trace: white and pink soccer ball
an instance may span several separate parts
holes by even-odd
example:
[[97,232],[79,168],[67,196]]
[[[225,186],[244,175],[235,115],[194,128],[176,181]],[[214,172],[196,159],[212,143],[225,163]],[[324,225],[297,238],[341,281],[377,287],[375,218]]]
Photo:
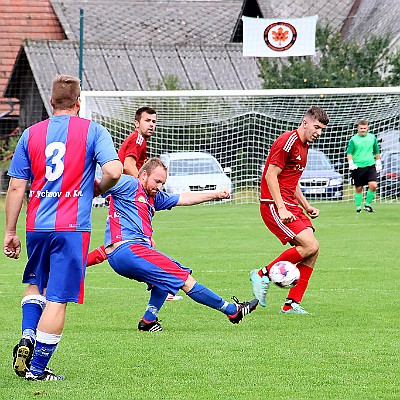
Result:
[[296,265],[288,261],[279,261],[272,266],[269,272],[269,277],[271,281],[277,285],[282,288],[290,288],[296,285],[300,277],[300,272]]

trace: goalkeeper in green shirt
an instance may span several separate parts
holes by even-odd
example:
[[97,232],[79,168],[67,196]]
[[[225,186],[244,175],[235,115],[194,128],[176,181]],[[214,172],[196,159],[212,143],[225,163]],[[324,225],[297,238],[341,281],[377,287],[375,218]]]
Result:
[[377,187],[377,172],[382,171],[382,165],[380,157],[380,149],[376,137],[372,134],[368,132],[368,123],[365,119],[361,119],[358,123],[358,133],[351,138],[347,147],[347,157],[350,171],[355,187],[355,192],[354,196],[357,214],[362,211],[363,191],[364,186],[368,185],[365,201],[364,210],[371,213],[376,211],[371,206]]

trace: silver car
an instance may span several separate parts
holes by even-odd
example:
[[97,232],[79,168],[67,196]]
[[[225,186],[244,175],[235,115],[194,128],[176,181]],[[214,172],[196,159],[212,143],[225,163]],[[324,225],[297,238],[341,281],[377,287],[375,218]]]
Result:
[[185,192],[194,191],[220,190],[226,188],[233,195],[233,185],[231,179],[227,176],[232,170],[228,167],[223,169],[217,159],[208,153],[200,152],[176,152],[172,153],[166,153],[159,156],[168,169],[168,177],[163,189],[168,193],[177,194]]

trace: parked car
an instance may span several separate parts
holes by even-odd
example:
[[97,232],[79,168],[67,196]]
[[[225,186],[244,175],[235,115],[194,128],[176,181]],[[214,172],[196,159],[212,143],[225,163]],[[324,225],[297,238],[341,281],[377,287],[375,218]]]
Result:
[[164,187],[165,192],[173,194],[192,191],[219,190],[225,188],[229,190],[232,196],[233,192],[233,185],[231,179],[227,176],[232,170],[228,167],[223,169],[217,159],[208,153],[200,152],[176,152],[172,153],[167,153],[160,155],[160,158],[168,168],[168,177]]
[[[105,197],[104,199],[101,195],[94,198],[93,197],[92,203],[92,207],[103,207],[107,206],[107,203]],[[99,180],[101,180],[102,176],[102,172],[101,168],[99,164],[97,164],[96,167],[95,174],[95,178]]]
[[327,156],[320,150],[314,149],[309,149],[307,163],[307,165],[299,181],[299,184],[303,194],[309,199],[319,199],[342,200],[344,195],[343,190],[343,177],[337,172]]
[[400,150],[394,150],[392,151],[383,152],[381,156],[382,164],[383,168],[379,175],[378,193],[379,193],[381,197],[400,197]]
[[379,132],[376,136],[378,140],[381,152],[384,153],[388,151],[400,151],[400,130],[394,129],[390,129],[390,130]]

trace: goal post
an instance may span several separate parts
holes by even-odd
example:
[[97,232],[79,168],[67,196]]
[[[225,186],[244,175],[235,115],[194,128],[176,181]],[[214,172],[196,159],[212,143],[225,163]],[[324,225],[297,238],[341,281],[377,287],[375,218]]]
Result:
[[[214,157],[232,184],[234,203],[257,203],[262,169],[272,143],[283,132],[296,129],[308,108],[312,105],[320,106],[326,110],[330,118],[330,122],[317,142],[310,145],[309,163],[311,170],[304,172],[301,184],[307,198],[312,201],[339,200],[352,201],[354,190],[350,183],[350,175],[347,167],[346,150],[348,141],[357,131],[357,120],[368,119],[370,132],[378,138],[384,160],[384,168],[378,179],[378,192],[375,202],[400,202],[399,179],[388,160],[385,166],[385,156],[400,151],[400,87],[380,88],[291,89],[284,90],[221,91],[82,91],[81,116],[102,124],[109,130],[118,148],[129,133],[134,130],[134,114],[139,107],[146,106],[154,108],[157,113],[157,124],[155,132],[147,144],[149,157],[186,152],[190,152],[189,158],[197,157],[197,153],[206,153]],[[195,171],[191,165],[191,171],[180,170],[181,180],[197,180],[197,173],[207,173],[211,171]],[[196,165],[209,169],[205,161],[196,161]],[[194,184],[189,187],[198,189],[201,185]],[[397,155],[397,174],[399,161]]]

